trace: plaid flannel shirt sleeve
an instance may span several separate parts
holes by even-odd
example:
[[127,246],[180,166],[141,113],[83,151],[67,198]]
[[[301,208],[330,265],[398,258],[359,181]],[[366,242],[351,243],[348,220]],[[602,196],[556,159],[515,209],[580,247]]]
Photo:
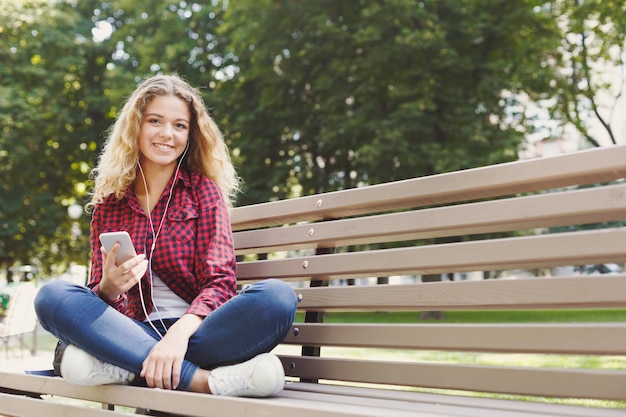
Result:
[[[102,266],[103,268],[102,256],[100,249],[101,244],[99,240],[99,235],[103,230],[102,226],[103,222],[103,212],[97,205],[94,209],[91,225],[90,244],[91,242],[91,266],[88,287],[91,288],[94,293],[104,300],[100,291],[100,282],[102,278]],[[120,312],[124,312],[126,301],[126,294],[122,294],[118,299],[112,302],[107,301],[107,303]]]

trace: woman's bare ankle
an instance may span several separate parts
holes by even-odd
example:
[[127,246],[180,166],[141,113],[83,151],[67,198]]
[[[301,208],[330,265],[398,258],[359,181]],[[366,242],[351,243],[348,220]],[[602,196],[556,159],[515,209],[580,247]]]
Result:
[[190,384],[189,391],[193,392],[202,393],[206,393],[211,394],[208,382],[209,372],[210,371],[199,368],[198,369],[193,376]]

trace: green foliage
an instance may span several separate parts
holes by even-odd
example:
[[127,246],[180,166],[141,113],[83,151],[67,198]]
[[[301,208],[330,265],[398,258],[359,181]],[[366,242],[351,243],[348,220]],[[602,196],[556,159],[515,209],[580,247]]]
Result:
[[[2,2],[0,14],[0,76],[2,80],[0,106],[2,133],[0,137],[0,173],[3,204],[0,208],[0,264],[9,266],[15,262],[28,263],[43,247],[50,252],[44,256],[46,266],[55,261],[68,260],[69,239],[58,239],[64,235],[69,235],[69,223],[66,211],[72,201],[85,195],[85,180],[98,144],[98,132],[104,120],[101,103],[103,95],[97,86],[102,75],[92,49],[87,48],[89,41],[76,29],[81,27],[80,17],[68,10],[51,6],[47,3],[27,2],[17,5],[12,2]],[[51,242],[59,242],[52,251]],[[86,233],[86,222],[82,222]]]
[[[518,129],[519,115],[510,114],[512,99],[504,99],[503,92],[519,92],[532,72],[535,88],[543,92],[550,88],[539,64],[547,48],[557,47],[554,22],[534,12],[534,1],[464,1],[450,2],[405,0],[379,2],[365,1],[328,2],[255,1],[231,3],[221,29],[229,40],[231,61],[226,63],[237,70],[235,76],[220,86],[219,93],[228,99],[229,118],[226,125],[239,152],[242,172],[249,185],[245,203],[290,196],[294,181],[301,185],[303,194],[340,189],[454,170],[515,159],[524,133]],[[532,43],[525,40],[528,32],[537,35]],[[249,16],[255,16],[255,24],[245,24]]]
[[[553,118],[562,120],[574,126],[586,140],[588,146],[600,146],[604,143],[617,144],[618,140],[614,128],[613,122],[621,120],[620,115],[615,112],[615,104],[621,96],[626,77],[624,74],[626,54],[626,3],[622,1],[590,0],[550,1],[551,7],[545,10],[556,20],[560,21],[563,28],[562,45],[562,52],[546,61],[547,67],[554,74],[552,104],[548,106]],[[591,132],[589,123],[591,119],[599,121],[603,128],[600,132]],[[611,75],[606,69],[615,68],[615,73]]]
[[[253,0],[194,2],[163,0],[91,0],[25,1],[0,0],[0,193],[0,267],[37,260],[43,267],[87,258],[88,217],[80,219],[81,237],[73,240],[66,210],[71,203],[84,203],[89,188],[88,177],[107,129],[125,98],[143,78],[156,72],[177,73],[199,88],[223,131],[245,183],[241,204],[347,188],[513,160],[534,126],[527,117],[519,97],[553,101],[552,116],[585,132],[581,109],[594,112],[592,99],[609,88],[603,81],[586,88],[583,80],[597,68],[585,64],[596,60],[623,65],[624,32],[624,2],[592,0],[578,1],[501,0],[356,0],[334,1]],[[588,49],[576,42],[585,33]]]
[[[102,42],[111,48],[107,77],[108,83],[112,91],[114,105],[121,103],[140,81],[149,75],[156,73],[176,73],[187,79],[191,84],[204,90],[208,87],[213,89],[215,82],[216,64],[222,59],[215,52],[218,41],[215,34],[216,28],[220,23],[223,10],[219,3],[207,4],[154,0],[142,3],[142,7],[137,7],[136,0],[115,0],[106,2],[92,1],[90,6],[84,6],[82,1],[78,6],[93,14],[92,19],[96,22],[105,22],[114,29],[110,37]],[[207,103],[211,108],[214,102],[207,96]]]

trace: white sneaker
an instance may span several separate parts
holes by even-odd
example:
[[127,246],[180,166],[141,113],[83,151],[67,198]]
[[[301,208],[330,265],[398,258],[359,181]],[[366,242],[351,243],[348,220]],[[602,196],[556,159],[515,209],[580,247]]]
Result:
[[267,397],[275,395],[283,389],[285,376],[283,367],[280,361],[276,356],[266,353],[257,356],[243,363],[215,368],[211,371],[208,379],[209,387],[212,393],[216,395],[239,397],[239,396],[252,397]]
[[68,345],[64,351],[60,366],[60,371],[63,378],[72,384],[87,386],[109,384],[129,384],[134,378],[134,374],[124,369],[102,361],[73,345]]

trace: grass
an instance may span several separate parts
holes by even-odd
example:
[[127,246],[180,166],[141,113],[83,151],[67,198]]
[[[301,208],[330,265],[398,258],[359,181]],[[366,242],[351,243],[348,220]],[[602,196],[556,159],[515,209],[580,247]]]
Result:
[[[626,309],[589,309],[587,310],[518,310],[448,311],[444,313],[444,318],[435,320],[424,320],[420,318],[420,312],[407,311],[389,312],[329,312],[325,314],[324,321],[328,323],[447,323],[455,324],[470,323],[573,323],[626,322]],[[304,314],[298,313],[296,322],[304,322]]]
[[55,350],[58,339],[49,333],[44,333],[38,332],[37,339],[37,350],[45,352],[51,352]]

